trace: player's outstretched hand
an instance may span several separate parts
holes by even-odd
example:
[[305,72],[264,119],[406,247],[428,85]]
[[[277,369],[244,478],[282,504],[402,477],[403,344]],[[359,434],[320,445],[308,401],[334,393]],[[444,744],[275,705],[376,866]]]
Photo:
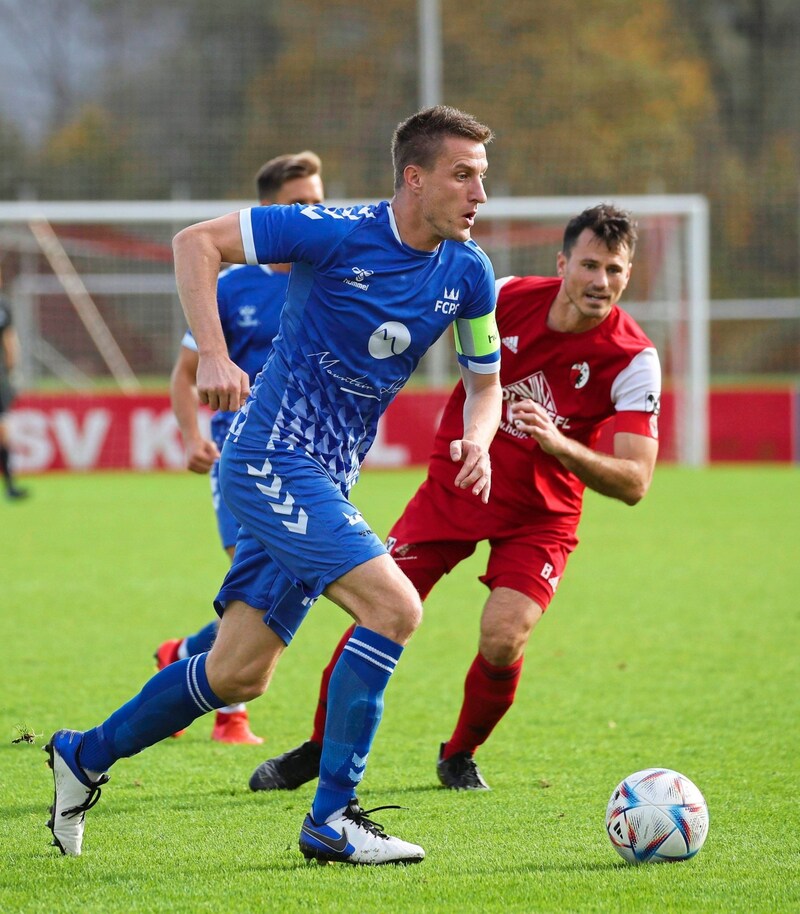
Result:
[[544,407],[540,404],[527,398],[514,404],[512,408],[512,415],[515,427],[533,437],[545,453],[556,454],[562,449],[564,437],[557,427]]
[[197,376],[197,389],[200,402],[206,404],[213,410],[236,411],[243,405],[249,395],[249,377],[237,365],[225,357],[201,356],[198,361]]
[[450,442],[450,458],[455,462],[461,462],[462,466],[455,479],[455,486],[464,489],[471,488],[473,495],[480,496],[483,503],[488,503],[491,486],[491,465],[488,450],[477,443],[466,439],[458,439]]
[[220,453],[216,445],[213,441],[204,438],[200,438],[186,444],[185,451],[187,469],[198,474],[207,474],[217,459],[219,459]]

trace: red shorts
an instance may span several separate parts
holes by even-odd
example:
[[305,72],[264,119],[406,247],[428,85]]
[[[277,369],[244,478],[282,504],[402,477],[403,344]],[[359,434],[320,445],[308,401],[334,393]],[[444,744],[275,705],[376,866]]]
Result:
[[438,580],[475,551],[477,543],[487,539],[491,547],[486,572],[478,578],[489,588],[506,587],[523,593],[545,610],[554,594],[571,553],[578,544],[576,520],[541,515],[529,517],[512,529],[507,522],[493,516],[489,507],[473,496],[474,505],[454,490],[429,477],[424,482],[391,530],[387,539],[387,549],[424,599]]

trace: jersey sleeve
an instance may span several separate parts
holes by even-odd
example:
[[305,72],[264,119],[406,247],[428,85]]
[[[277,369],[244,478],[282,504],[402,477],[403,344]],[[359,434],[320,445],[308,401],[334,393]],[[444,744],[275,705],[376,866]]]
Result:
[[252,265],[270,263],[292,263],[300,261],[315,262],[324,257],[338,241],[347,226],[347,220],[338,218],[325,218],[320,207],[311,205],[274,205],[251,207],[240,211],[239,218],[242,241],[247,263]]
[[661,383],[661,373],[660,364],[656,350],[651,346],[639,352],[619,374],[612,385],[611,395],[616,411],[614,432],[628,432],[654,438],[658,437],[657,419],[660,407]]

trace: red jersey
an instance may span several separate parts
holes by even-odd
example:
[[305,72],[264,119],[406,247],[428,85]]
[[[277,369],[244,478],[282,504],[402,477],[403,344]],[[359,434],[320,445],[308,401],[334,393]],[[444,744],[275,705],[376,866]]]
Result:
[[[531,277],[500,279],[496,315],[502,346],[500,377],[503,393],[503,411],[500,426],[489,450],[493,466],[490,502],[481,509],[522,525],[530,513],[579,517],[585,485],[553,456],[542,451],[534,439],[512,425],[510,406],[516,401],[527,397],[543,405],[562,433],[592,448],[604,423],[616,415],[615,430],[657,438],[657,417],[660,398],[661,375],[657,353],[651,341],[627,313],[615,306],[602,323],[586,332],[574,333],[554,331],[547,326],[547,316],[562,283],[559,278]],[[428,475],[449,486],[467,500],[476,501],[470,490],[456,490],[452,483],[457,469],[449,457],[449,443],[463,436],[464,387],[460,382],[449,398],[438,429]]]

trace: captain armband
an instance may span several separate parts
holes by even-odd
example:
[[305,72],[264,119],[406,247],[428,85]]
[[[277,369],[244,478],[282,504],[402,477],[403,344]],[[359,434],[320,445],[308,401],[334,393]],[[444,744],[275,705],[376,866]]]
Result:
[[471,319],[457,318],[454,324],[455,344],[459,363],[470,371],[481,374],[491,374],[499,371],[500,357],[500,340],[494,311]]

